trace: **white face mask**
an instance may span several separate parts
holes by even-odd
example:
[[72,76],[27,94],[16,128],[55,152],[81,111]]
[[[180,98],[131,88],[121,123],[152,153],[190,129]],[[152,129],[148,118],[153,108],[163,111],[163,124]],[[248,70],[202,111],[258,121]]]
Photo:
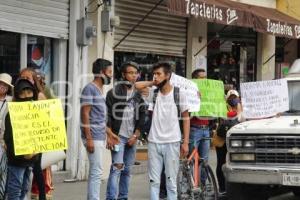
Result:
[[43,62],[43,57],[41,57],[41,58],[37,60],[33,60],[32,58],[32,61],[38,66],[42,66]]

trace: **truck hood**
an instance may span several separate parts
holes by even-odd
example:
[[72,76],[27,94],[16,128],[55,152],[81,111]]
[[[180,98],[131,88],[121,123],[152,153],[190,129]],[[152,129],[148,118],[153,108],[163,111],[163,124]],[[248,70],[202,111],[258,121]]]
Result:
[[[233,133],[244,133],[267,134],[265,133],[272,134],[283,134],[281,133],[291,134],[295,133],[296,134],[300,134],[300,116],[279,116],[281,117],[267,118],[269,119],[253,120],[247,121],[236,125],[233,127],[228,131],[228,135],[232,134]],[[298,120],[298,124],[294,124],[296,120]]]

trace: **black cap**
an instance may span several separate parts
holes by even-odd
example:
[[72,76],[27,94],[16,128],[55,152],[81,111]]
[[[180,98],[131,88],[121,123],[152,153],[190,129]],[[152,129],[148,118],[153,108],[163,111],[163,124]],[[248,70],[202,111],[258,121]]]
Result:
[[25,89],[29,89],[33,91],[33,98],[34,100],[38,100],[38,92],[35,86],[27,79],[18,79],[15,85],[14,90],[14,97],[17,98],[19,97],[19,93],[23,90]]

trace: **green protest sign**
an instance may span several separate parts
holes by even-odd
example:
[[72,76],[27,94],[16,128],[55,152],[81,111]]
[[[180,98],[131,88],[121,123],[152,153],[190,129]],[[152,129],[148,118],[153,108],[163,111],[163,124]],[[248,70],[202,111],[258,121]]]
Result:
[[200,111],[198,112],[194,112],[193,111],[192,116],[213,117],[223,117],[225,118],[227,114],[227,110],[224,91],[224,85],[222,81],[213,80],[207,79],[193,79],[192,81],[196,83],[201,95],[201,102]]

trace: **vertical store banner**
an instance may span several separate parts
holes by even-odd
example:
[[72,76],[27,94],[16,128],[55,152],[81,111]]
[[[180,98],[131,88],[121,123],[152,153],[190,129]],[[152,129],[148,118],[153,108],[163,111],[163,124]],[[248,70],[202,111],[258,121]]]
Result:
[[244,117],[249,119],[258,118],[265,118],[269,117],[274,116],[278,113],[283,112],[289,110],[289,102],[287,80],[285,79],[277,79],[279,80],[261,81],[257,82],[241,83],[241,93],[243,109],[243,113]]
[[13,136],[15,152],[15,155],[21,155],[54,151],[67,149],[67,139],[65,125],[64,115],[61,102],[59,99],[54,99],[50,100],[37,101],[19,102],[9,102],[8,105],[11,121],[13,132]]
[[178,87],[182,90],[183,90],[187,98],[189,108],[189,112],[196,112],[200,110],[200,97],[198,88],[196,84],[192,81],[185,78],[172,73],[171,80],[170,78],[170,83],[174,86]]
[[224,85],[222,81],[213,80],[207,79],[193,79],[192,81],[196,84],[200,92],[201,103],[201,107],[200,111],[192,113],[192,116],[205,117],[219,117],[226,118],[227,110],[225,99],[224,89]]

